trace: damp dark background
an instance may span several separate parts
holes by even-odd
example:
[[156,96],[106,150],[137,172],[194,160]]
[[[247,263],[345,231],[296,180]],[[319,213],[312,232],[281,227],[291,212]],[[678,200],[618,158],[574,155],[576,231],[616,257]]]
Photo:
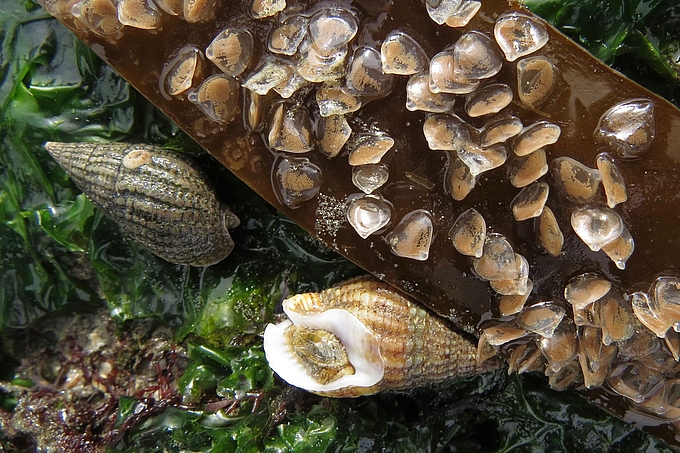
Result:
[[[34,451],[41,435],[71,436],[70,443],[92,442],[93,451],[329,452],[590,451],[636,452],[671,451],[661,442],[584,402],[576,393],[550,391],[540,376],[508,376],[503,372],[455,381],[441,387],[344,401],[321,398],[285,386],[268,370],[257,334],[276,316],[277,305],[285,294],[324,288],[362,271],[330,251],[278,213],[226,171],[221,171],[191,140],[31,0],[0,0],[0,300],[0,452]],[[233,231],[236,249],[228,259],[206,271],[168,264],[135,245],[93,207],[41,147],[45,141],[131,141],[162,144],[196,154],[217,183],[222,197],[242,220],[241,227]],[[26,389],[37,385],[46,377],[25,375],[22,365],[23,358],[52,352],[45,344],[45,325],[64,317],[84,316],[103,310],[120,334],[141,324],[169,327],[176,342],[185,345],[189,360],[167,399],[183,402],[162,410],[145,411],[149,404],[125,393],[125,389],[105,389],[116,403],[113,437],[84,423],[55,430],[45,426],[29,435],[11,426]],[[676,1],[597,0],[533,1],[527,5],[606,63],[679,105],[680,7]],[[57,410],[70,402],[51,399]]]

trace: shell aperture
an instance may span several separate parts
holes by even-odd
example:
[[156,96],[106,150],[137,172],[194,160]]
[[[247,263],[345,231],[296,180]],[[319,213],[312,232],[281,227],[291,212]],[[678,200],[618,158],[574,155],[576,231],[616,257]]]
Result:
[[[289,319],[277,325],[269,324],[264,332],[264,348],[269,365],[279,376],[290,384],[321,395],[335,397],[355,397],[385,390],[395,390],[427,385],[490,369],[496,365],[490,361],[478,368],[475,358],[476,346],[447,327],[444,323],[399,294],[386,284],[367,277],[359,277],[339,284],[319,293],[299,294],[283,301],[284,311]],[[344,351],[336,350],[338,343]]]

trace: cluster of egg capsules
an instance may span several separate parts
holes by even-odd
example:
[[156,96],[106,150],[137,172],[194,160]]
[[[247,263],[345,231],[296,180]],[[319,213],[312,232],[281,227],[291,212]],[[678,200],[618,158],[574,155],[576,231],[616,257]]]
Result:
[[[228,124],[237,118],[242,97],[240,87],[245,88],[244,126],[262,133],[265,145],[278,156],[271,173],[280,202],[293,208],[319,194],[321,170],[306,157],[295,156],[317,150],[331,159],[346,151],[354,185],[364,192],[346,199],[346,219],[362,238],[384,233],[391,222],[392,204],[375,192],[390,178],[388,168],[380,162],[396,143],[388,134],[369,126],[354,132],[347,119],[365,104],[390,95],[397,76],[407,76],[406,109],[427,113],[422,130],[430,149],[451,153],[443,186],[455,201],[462,201],[473,189],[480,175],[508,163],[507,176],[512,185],[521,190],[512,202],[513,217],[520,222],[533,219],[539,244],[550,255],[559,256],[565,239],[553,212],[546,206],[550,185],[538,180],[549,172],[562,197],[574,205],[571,228],[594,251],[603,250],[621,270],[634,250],[634,240],[614,206],[627,200],[625,181],[615,159],[607,152],[598,154],[594,169],[568,157],[557,157],[549,167],[544,147],[558,143],[561,127],[544,120],[525,126],[520,119],[502,112],[514,99],[512,87],[492,80],[506,62],[515,65],[519,102],[534,111],[551,98],[561,82],[558,68],[538,51],[549,41],[547,31],[537,19],[516,11],[499,16],[492,37],[478,31],[469,31],[430,59],[417,41],[404,31],[394,30],[377,46],[350,46],[359,31],[358,13],[350,8],[321,3],[306,11],[286,8],[286,1],[253,1],[249,7],[253,18],[270,20],[273,25],[266,42],[268,53],[253,62],[257,44],[251,32],[239,27],[223,29],[205,50],[185,45],[162,69],[158,87],[166,98],[186,98],[217,124]],[[597,274],[576,276],[565,288],[565,301],[543,301],[526,305],[533,288],[528,263],[501,234],[487,233],[487,225],[480,213],[471,208],[460,215],[448,232],[456,250],[472,259],[472,269],[498,293],[501,318],[482,331],[477,359],[482,361],[500,352],[507,357],[512,371],[544,371],[555,389],[582,384],[589,388],[607,383],[612,390],[670,419],[680,416],[677,404],[680,394],[674,375],[680,350],[680,280],[672,276],[657,278],[649,291],[623,295]],[[152,29],[160,27],[163,11],[193,23],[213,19],[216,1],[122,0],[80,0],[70,5],[70,12],[85,27],[103,37],[117,39],[123,26]],[[616,104],[603,113],[593,138],[623,158],[638,157],[649,149],[655,134],[654,104],[647,99],[633,99]],[[395,255],[426,261],[434,230],[430,213],[419,208],[405,215],[385,237]],[[438,24],[464,28],[481,7],[477,0],[426,1],[427,14]],[[464,96],[464,117],[487,119],[479,130],[452,111],[459,96]],[[301,100],[313,90],[319,111],[315,119]],[[220,71],[204,79],[206,56]],[[599,194],[600,183],[604,187],[606,207]],[[44,0],[54,10],[59,2]]]

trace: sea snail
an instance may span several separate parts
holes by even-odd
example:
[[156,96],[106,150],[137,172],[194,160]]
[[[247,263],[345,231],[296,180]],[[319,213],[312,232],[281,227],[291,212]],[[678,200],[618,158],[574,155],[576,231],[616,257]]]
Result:
[[368,277],[358,277],[334,286],[320,293],[298,294],[283,301],[283,308],[289,319],[279,324],[268,324],[264,334],[264,346],[266,357],[271,367],[279,376],[290,384],[320,395],[334,397],[356,397],[381,391],[406,389],[442,382],[456,376],[466,376],[489,370],[497,366],[497,362],[489,361],[480,366],[476,362],[476,345],[447,327],[444,323],[398,293],[387,284]]
[[223,259],[232,251],[234,244],[227,229],[238,226],[239,220],[216,196],[211,184],[195,163],[184,155],[155,146],[120,143],[107,144],[89,143],[66,143],[46,142],[45,147],[78,186],[103,213],[113,220],[130,236],[154,254],[170,262],[194,266],[207,266]]

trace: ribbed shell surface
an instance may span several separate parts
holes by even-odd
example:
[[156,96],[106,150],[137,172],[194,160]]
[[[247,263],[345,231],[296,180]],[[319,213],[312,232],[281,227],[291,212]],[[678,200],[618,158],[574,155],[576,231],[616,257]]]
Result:
[[[45,147],[71,177],[75,183],[103,213],[112,219],[129,235],[153,253],[173,263],[201,266],[212,264],[225,258],[233,248],[233,242],[226,227],[238,224],[236,218],[216,196],[211,185],[193,161],[182,155],[156,146],[120,143],[108,144],[84,143],[60,143],[48,142]],[[124,158],[128,156],[141,156],[124,163]]]
[[359,277],[339,284],[320,293],[309,293],[296,296],[295,311],[301,314],[311,314],[335,308],[347,310],[365,324],[379,339],[381,354],[385,362],[385,373],[382,381],[370,388],[357,392],[342,389],[323,394],[340,397],[374,393],[380,391],[412,388],[445,381],[455,377],[471,375],[488,370],[478,368],[476,361],[476,345],[450,329],[441,321],[399,294],[388,285],[368,277]]

